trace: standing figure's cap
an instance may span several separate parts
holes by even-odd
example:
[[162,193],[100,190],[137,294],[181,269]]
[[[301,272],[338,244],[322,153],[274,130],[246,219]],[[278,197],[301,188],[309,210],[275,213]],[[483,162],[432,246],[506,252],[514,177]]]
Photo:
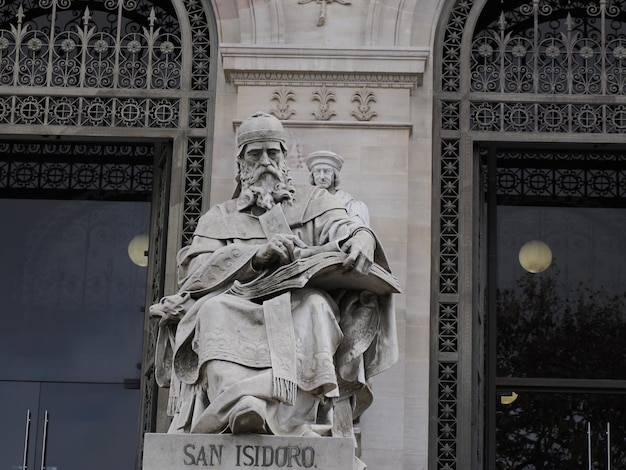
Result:
[[344,162],[344,158],[340,155],[334,152],[326,150],[322,150],[311,153],[307,156],[305,161],[310,172],[314,166],[320,164],[326,164],[331,166],[340,172]]

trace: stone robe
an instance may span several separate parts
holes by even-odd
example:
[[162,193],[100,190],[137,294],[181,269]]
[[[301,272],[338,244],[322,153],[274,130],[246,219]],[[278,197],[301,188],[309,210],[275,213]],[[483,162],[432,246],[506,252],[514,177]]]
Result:
[[[227,429],[229,413],[243,396],[259,397],[267,403],[267,424],[272,434],[301,435],[310,430],[320,433],[346,434],[346,418],[338,410],[333,414],[327,406],[324,417],[320,404],[351,400],[349,407],[358,415],[371,401],[367,378],[391,366],[397,359],[395,320],[391,296],[376,296],[367,293],[325,292],[310,288],[296,289],[264,301],[253,301],[238,297],[228,292],[234,281],[245,282],[261,277],[272,269],[260,272],[252,268],[252,259],[260,245],[269,241],[258,218],[247,211],[237,211],[235,198],[214,207],[201,217],[192,242],[179,253],[179,294],[161,302],[172,303],[180,319],[174,331],[169,325],[160,329],[157,350],[157,382],[167,386],[171,376],[170,396],[174,418],[170,432],[222,432]],[[358,230],[369,230],[358,219],[348,216],[344,207],[325,190],[309,186],[297,187],[294,204],[283,204],[283,210],[291,231],[309,246],[336,250]],[[294,397],[277,395],[275,386],[277,371],[284,371],[295,380],[298,389]],[[281,316],[284,327],[265,320],[281,309],[289,313],[289,317]],[[382,250],[377,242],[375,261],[388,269]],[[295,358],[289,357],[289,347],[281,348],[290,338],[294,344]],[[342,418],[344,431],[338,430]],[[349,411],[350,428],[353,416]]]
[[340,189],[336,189],[335,193],[333,195],[342,201],[345,206],[347,211],[350,216],[354,216],[358,217],[363,221],[366,226],[370,226],[369,211],[365,203],[361,201],[356,199],[350,194]]

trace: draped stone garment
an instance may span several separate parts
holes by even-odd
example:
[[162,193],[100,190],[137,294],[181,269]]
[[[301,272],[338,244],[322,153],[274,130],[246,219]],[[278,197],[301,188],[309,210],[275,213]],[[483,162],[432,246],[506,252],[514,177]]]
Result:
[[345,206],[347,211],[350,216],[354,216],[358,217],[363,221],[366,226],[370,225],[369,211],[365,203],[361,201],[356,199],[350,194],[338,188],[333,195],[342,201]]
[[[236,199],[214,207],[201,217],[192,242],[179,253],[179,294],[184,301],[175,334],[163,328],[159,331],[157,358],[157,377],[164,383],[172,370],[170,397],[175,403],[176,416],[171,429],[178,432],[221,432],[227,424],[228,412],[242,393],[265,398],[273,409],[269,412],[268,425],[275,434],[301,433],[301,429],[286,425],[278,417],[298,412],[275,408],[282,406],[268,390],[271,384],[271,353],[262,303],[236,297],[226,292],[235,280],[245,282],[264,275],[271,270],[258,272],[253,269],[251,261],[259,246],[268,241],[257,216],[236,210]],[[304,288],[290,293],[289,299],[295,336],[298,395],[295,408],[299,408],[302,416],[292,421],[315,420],[315,404],[308,396],[331,397],[368,391],[366,378],[391,366],[397,359],[394,311],[390,296],[374,304],[375,332],[370,319],[373,309],[362,309],[366,325],[372,332],[365,341],[344,339],[363,330],[364,321],[358,321],[359,313],[355,308],[355,321],[342,321],[337,302],[326,293]],[[293,233],[309,246],[334,245],[337,250],[356,230],[369,230],[358,219],[348,216],[342,204],[325,190],[310,186],[297,187],[294,204],[283,206],[283,211]],[[219,368],[228,363],[258,371],[251,377],[243,370],[214,390],[220,379],[204,376],[211,373],[212,362]],[[383,252],[378,242],[374,261],[387,268]],[[337,369],[344,371],[346,379],[337,376]],[[345,324],[348,331],[342,333],[340,324]],[[371,400],[365,398],[362,402],[367,406]]]

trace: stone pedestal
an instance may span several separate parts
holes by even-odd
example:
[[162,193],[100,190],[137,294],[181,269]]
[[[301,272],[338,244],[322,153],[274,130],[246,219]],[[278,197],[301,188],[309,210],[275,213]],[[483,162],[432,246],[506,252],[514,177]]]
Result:
[[234,435],[230,434],[219,435],[207,434],[146,434],[143,459],[143,470],[191,470],[199,467],[224,470],[240,470],[250,467],[261,468],[265,470],[289,469],[342,470],[352,470],[354,463],[354,441],[348,438],[283,437],[247,434]]

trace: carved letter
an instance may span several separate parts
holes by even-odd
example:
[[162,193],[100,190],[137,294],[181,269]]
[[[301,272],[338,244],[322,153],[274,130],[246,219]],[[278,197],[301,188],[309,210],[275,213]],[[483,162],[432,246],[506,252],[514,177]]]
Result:
[[196,465],[200,465],[201,460],[203,462],[202,466],[207,466],[208,464],[206,458],[204,446],[201,446],[200,451],[198,454],[196,461]]
[[311,468],[314,466],[315,462],[315,449],[312,447],[305,447],[302,451],[302,465],[306,468]]
[[289,446],[289,455],[287,467],[292,467],[292,460],[295,460],[296,465],[299,467],[301,466],[298,457],[300,454],[300,448],[296,446]]
[[[222,453],[223,445],[216,446],[212,444],[210,447],[210,465],[212,466],[214,465],[213,460],[213,456],[215,455],[218,465],[221,465],[222,459]],[[239,457],[238,455],[237,458]]]
[[185,444],[183,451],[186,457],[187,457],[191,460],[184,460],[184,465],[196,465],[196,462],[194,457],[191,453],[187,452],[191,449],[192,451],[196,447],[192,444],[187,444],[186,446]]
[[[275,451],[275,462],[276,466],[280,467],[284,467],[286,465],[287,461],[288,451],[288,447],[278,447]],[[279,460],[281,456],[283,460]],[[282,457],[281,455],[281,450],[282,452]]]
[[254,465],[254,455],[249,452],[255,448],[252,446],[247,445],[243,447],[243,453],[245,458],[246,458],[243,463],[244,466],[250,466]]
[[263,446],[263,451],[262,466],[267,467],[272,465],[274,461],[274,452],[272,447],[270,446]]

